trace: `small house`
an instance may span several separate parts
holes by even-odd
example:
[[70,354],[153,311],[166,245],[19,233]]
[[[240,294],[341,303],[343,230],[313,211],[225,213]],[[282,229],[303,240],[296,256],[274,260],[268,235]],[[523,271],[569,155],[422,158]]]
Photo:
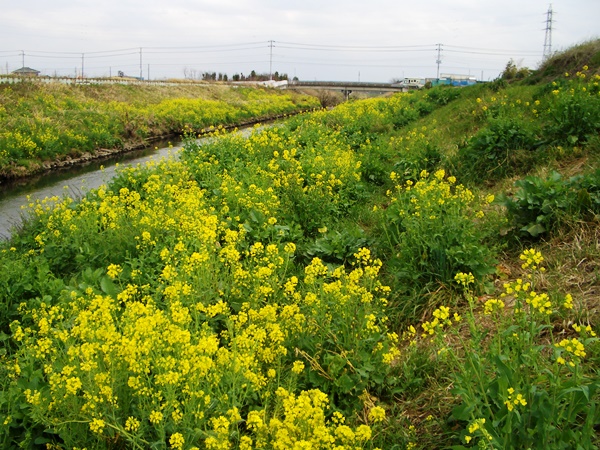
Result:
[[28,76],[35,77],[39,75],[40,71],[27,67],[23,67],[21,68],[13,71],[12,74],[17,75],[24,76]]

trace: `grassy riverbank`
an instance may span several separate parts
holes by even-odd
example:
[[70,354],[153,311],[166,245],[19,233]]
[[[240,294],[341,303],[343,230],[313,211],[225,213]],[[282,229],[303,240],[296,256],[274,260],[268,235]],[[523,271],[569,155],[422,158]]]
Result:
[[78,158],[84,153],[91,158],[98,149],[114,149],[119,150],[146,145],[151,138],[201,130],[211,126],[240,124],[255,119],[262,119],[318,107],[319,103],[315,98],[294,93],[258,88],[235,88],[230,86],[216,85],[145,86],[141,85],[68,85],[57,83],[51,84],[32,81],[12,85],[0,84],[0,178],[12,178],[26,175],[42,170],[56,161]]
[[49,448],[282,449],[597,448],[600,419],[598,404],[600,255],[599,66],[577,61],[552,79],[510,85],[502,81],[460,89],[447,88],[346,103],[331,110],[299,115],[277,128],[257,130],[248,138],[216,131],[214,141],[203,146],[188,141],[180,159],[123,170],[109,185],[90,193],[79,203],[67,198],[29,204],[30,219],[22,231],[0,249],[0,290],[2,353],[0,416],[4,449],[49,444]]

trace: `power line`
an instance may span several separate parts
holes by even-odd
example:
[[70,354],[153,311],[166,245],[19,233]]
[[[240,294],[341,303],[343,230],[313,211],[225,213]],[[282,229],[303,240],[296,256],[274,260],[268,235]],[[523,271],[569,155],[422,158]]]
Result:
[[480,51],[454,50],[448,49],[445,51],[454,53],[475,54],[481,55],[502,56],[534,56],[539,55],[539,52],[526,53],[508,52],[504,53],[496,52],[484,52]]
[[[487,59],[491,65],[493,60],[505,55],[517,57],[538,56],[539,52],[530,51],[437,44],[361,46],[355,45],[318,44],[269,40],[261,41],[194,46],[137,47],[81,52],[6,50],[0,50],[0,55],[12,60],[18,58],[24,62],[25,57],[34,58],[47,66],[53,65],[52,60],[65,60],[62,64],[57,61],[57,66],[69,65],[69,61],[79,60],[82,72],[98,68],[133,67],[137,58],[141,78],[145,64],[158,67],[181,66],[196,66],[250,64],[268,64],[271,78],[274,68],[273,64],[296,64],[347,67],[398,68],[433,67],[418,65],[426,58],[430,58],[436,52],[436,62],[438,78],[443,58],[445,66],[451,67],[457,60],[466,60],[471,55],[480,55],[476,58],[478,67]],[[552,10],[550,6],[547,28],[552,29]],[[468,65],[467,61],[458,63]],[[552,45],[550,36],[548,44]],[[96,64],[90,63],[95,60]]]
[[533,53],[537,54],[538,53],[534,50],[530,50],[498,49],[488,49],[484,48],[470,47],[450,45],[445,45],[445,47],[455,48],[459,49],[463,49],[473,51],[491,52],[510,53]]
[[408,45],[404,46],[362,46],[340,45],[315,44],[286,42],[278,41],[274,41],[274,42],[282,44],[297,46],[308,47],[321,48],[323,47],[339,49],[354,49],[363,50],[386,49],[401,49],[412,48],[427,47],[431,47],[431,44]]

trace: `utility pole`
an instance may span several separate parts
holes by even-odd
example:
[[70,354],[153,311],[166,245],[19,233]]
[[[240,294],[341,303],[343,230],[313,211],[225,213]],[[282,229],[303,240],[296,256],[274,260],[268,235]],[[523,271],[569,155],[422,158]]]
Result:
[[140,47],[139,56],[140,54],[140,78],[140,82],[143,78],[142,59],[142,47]]
[[544,48],[542,62],[544,62],[551,57],[552,53],[552,33],[553,15],[552,4],[550,4],[546,16],[546,24],[545,35]]
[[147,67],[147,80],[150,81],[150,64],[148,64]]
[[442,45],[444,44],[438,43],[437,46],[437,57],[436,61],[437,67],[437,78],[439,81],[439,68],[442,61],[441,59],[441,55]]
[[81,77],[83,80],[84,76],[84,53],[82,53],[82,62]]
[[25,53],[22,49],[21,53],[22,59],[22,67],[25,67]]
[[273,49],[273,45],[274,41],[272,40],[269,41],[270,53],[270,67],[269,71],[270,75],[269,76],[269,80],[272,80],[272,63]]

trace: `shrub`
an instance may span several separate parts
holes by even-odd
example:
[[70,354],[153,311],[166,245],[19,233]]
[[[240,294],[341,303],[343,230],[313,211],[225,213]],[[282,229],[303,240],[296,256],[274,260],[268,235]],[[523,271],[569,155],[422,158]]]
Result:
[[435,104],[440,106],[444,106],[456,99],[461,95],[461,90],[455,87],[449,86],[438,86],[427,91],[427,97]]
[[459,150],[458,159],[458,165],[460,172],[468,179],[476,182],[491,181],[527,171],[532,167],[537,155],[533,151],[536,145],[537,137],[529,128],[525,121],[519,118],[511,117],[489,118],[487,125],[474,135],[469,141],[466,147]]
[[[548,130],[553,139],[558,143],[577,145],[586,143],[592,136],[596,136],[600,130],[600,100],[598,83],[600,75],[589,75],[586,69],[577,73],[568,82],[560,85],[556,82],[550,98],[546,116],[550,122]],[[587,76],[593,77],[592,83],[588,81]]]
[[[471,191],[461,185],[457,185],[454,177],[446,177],[444,170],[439,170],[432,176],[424,170],[416,183],[410,180],[396,186],[395,192],[389,192],[390,204],[380,215],[387,240],[387,244],[395,254],[390,261],[391,267],[401,286],[422,288],[433,282],[438,283],[450,283],[455,272],[463,270],[471,271],[479,280],[493,271],[493,260],[490,249],[483,244],[486,233],[478,222],[485,214],[480,210],[481,204]],[[392,180],[397,180],[397,174],[391,173]]]

